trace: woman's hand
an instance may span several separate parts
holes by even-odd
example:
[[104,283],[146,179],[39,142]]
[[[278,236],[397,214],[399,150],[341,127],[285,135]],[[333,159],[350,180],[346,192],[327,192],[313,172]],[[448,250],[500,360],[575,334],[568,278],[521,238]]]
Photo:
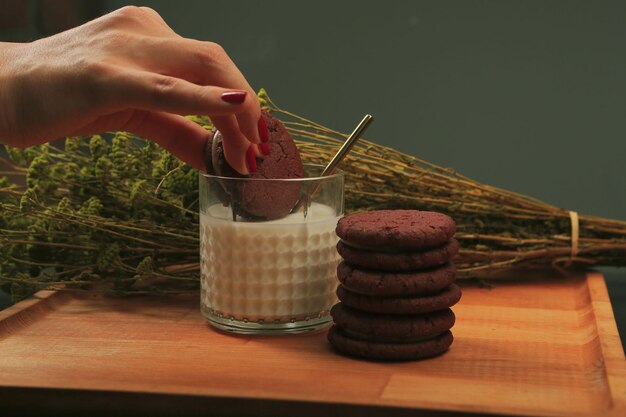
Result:
[[0,43],[0,143],[23,147],[34,145],[65,136],[94,134],[106,131],[129,131],[155,141],[186,162],[199,169],[204,169],[203,154],[207,133],[203,128],[183,117],[188,114],[208,115],[223,135],[226,160],[241,174],[250,172],[245,159],[260,155],[256,144],[269,136],[260,116],[260,107],[254,92],[241,73],[221,47],[214,43],[182,38],[173,31],[154,10],[142,7],[125,7],[74,29],[27,44]]

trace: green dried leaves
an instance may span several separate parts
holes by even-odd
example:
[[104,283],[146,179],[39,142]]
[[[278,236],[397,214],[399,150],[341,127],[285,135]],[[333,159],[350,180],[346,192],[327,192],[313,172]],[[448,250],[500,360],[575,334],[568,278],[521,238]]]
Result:
[[[97,282],[98,288],[114,291],[160,291],[198,288],[198,271],[187,266],[198,263],[198,173],[162,148],[126,132],[118,132],[110,135],[66,138],[63,150],[48,144],[24,149],[8,148],[9,155],[18,166],[26,168],[26,190],[20,191],[4,178],[0,178],[0,285],[19,298],[52,283],[84,284]],[[341,166],[346,172],[346,211],[387,208],[406,208],[447,212],[455,218],[462,250],[456,261],[464,277],[522,266],[526,267],[545,266],[570,255],[570,220],[568,212],[525,196],[479,183],[447,169],[362,139]],[[347,136],[277,107],[262,89],[258,95],[262,107],[281,117],[297,142],[304,162],[326,164]],[[579,259],[609,265],[624,265],[626,257],[626,222],[580,216]],[[189,116],[208,130],[213,127],[206,116]]]
[[[26,168],[26,190],[20,193],[3,178],[0,184],[0,222],[2,245],[0,268],[0,286],[21,296],[55,282],[70,282],[75,284],[95,281],[111,284],[101,288],[128,290],[138,274],[144,277],[157,271],[148,270],[140,261],[145,258],[167,265],[197,260],[197,214],[189,209],[197,200],[197,172],[179,161],[165,150],[123,131],[110,136],[72,137],[65,139],[64,150],[47,145],[25,149],[9,149],[10,158],[18,165]],[[159,195],[155,194],[156,186],[170,168],[176,166],[180,169],[162,183]],[[194,287],[198,284],[194,281],[184,281],[183,287]],[[198,118],[206,124],[207,119]],[[179,244],[176,237],[183,239]]]
[[97,256],[95,265],[98,272],[111,272],[119,264],[120,260],[120,246],[116,241],[111,243],[102,245],[102,247],[99,252]]

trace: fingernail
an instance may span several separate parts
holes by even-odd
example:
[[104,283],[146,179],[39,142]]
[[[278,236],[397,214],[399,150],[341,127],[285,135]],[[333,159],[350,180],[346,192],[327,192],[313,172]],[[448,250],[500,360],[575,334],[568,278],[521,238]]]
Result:
[[246,152],[246,162],[248,170],[251,173],[255,173],[257,170],[257,166],[255,152],[252,146],[249,146]]
[[230,91],[232,92],[228,92],[222,93],[221,97],[223,101],[234,104],[239,104],[244,102],[247,94],[247,92],[243,91]]
[[260,143],[259,146],[263,154],[264,155],[266,156],[270,154],[270,148],[268,143],[264,142],[262,143]]
[[258,129],[261,141],[261,142],[265,143],[269,141],[269,136],[270,134],[265,122],[262,116],[261,116],[258,122]]

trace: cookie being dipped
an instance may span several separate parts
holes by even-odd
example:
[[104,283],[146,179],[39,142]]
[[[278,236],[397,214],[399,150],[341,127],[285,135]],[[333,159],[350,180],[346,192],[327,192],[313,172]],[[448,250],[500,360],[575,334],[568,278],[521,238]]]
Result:
[[246,219],[261,220],[270,220],[280,218],[288,215],[300,197],[301,183],[297,181],[292,182],[278,181],[254,181],[254,179],[295,179],[304,177],[304,169],[299,152],[292,138],[282,123],[267,112],[263,110],[261,116],[269,132],[269,138],[266,143],[269,150],[269,154],[256,160],[257,170],[249,175],[242,175],[229,165],[225,158],[222,133],[215,130],[208,138],[205,153],[205,162],[207,173],[222,177],[253,179],[253,181],[235,181],[221,182],[224,193],[219,193],[223,204],[232,206],[233,213]]

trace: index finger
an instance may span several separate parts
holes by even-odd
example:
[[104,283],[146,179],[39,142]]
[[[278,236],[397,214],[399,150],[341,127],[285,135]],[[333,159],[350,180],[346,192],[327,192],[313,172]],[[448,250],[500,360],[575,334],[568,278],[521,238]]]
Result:
[[171,76],[181,78],[194,83],[206,86],[210,85],[232,89],[244,90],[249,92],[250,98],[236,115],[240,130],[251,142],[259,143],[261,138],[259,132],[258,123],[261,117],[260,105],[256,97],[256,93],[238,68],[222,47],[215,43],[182,38],[153,38],[146,41],[158,53],[148,54],[144,64],[149,70],[157,72],[164,72]]

